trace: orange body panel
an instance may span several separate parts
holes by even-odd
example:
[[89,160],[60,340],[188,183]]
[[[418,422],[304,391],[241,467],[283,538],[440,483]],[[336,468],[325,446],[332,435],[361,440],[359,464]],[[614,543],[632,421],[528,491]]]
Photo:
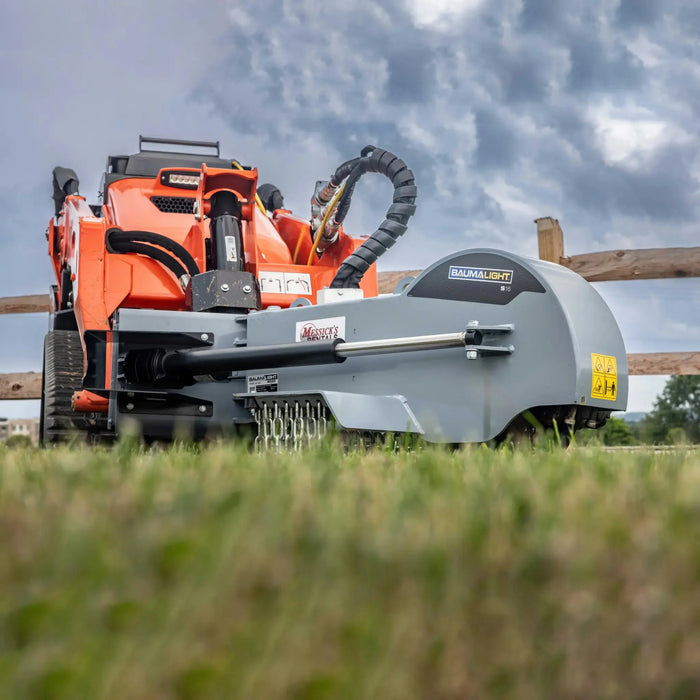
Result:
[[85,391],[75,392],[72,398],[72,407],[74,411],[84,412],[107,413],[109,401],[108,398],[101,396],[89,391]]
[[[317,291],[330,285],[339,265],[364,241],[349,237],[341,229],[338,240],[319,257],[314,253],[311,265],[306,265],[312,246],[308,220],[297,218],[286,210],[276,210],[271,219],[256,206],[257,171],[208,168],[204,164],[201,171],[190,168],[166,168],[156,177],[124,177],[109,184],[101,218],[96,216],[80,195],[67,196],[61,216],[51,220],[48,230],[49,251],[58,283],[58,300],[63,298],[64,270],[71,268],[72,302],[81,338],[87,330],[110,330],[112,316],[117,308],[137,308],[186,310],[185,294],[181,283],[169,269],[150,257],[134,253],[120,254],[109,252],[106,246],[106,231],[115,227],[127,231],[147,231],[164,235],[183,246],[192,256],[201,272],[207,271],[207,248],[210,230],[207,214],[211,195],[220,190],[234,191],[241,204],[241,234],[245,257],[245,269],[255,275],[261,285],[262,308],[274,305],[287,308],[297,297],[305,297],[315,304]],[[200,176],[197,190],[164,185],[168,169]],[[372,266],[361,283],[366,297],[377,295],[377,271]],[[153,199],[159,197],[176,202],[188,212],[161,211]],[[78,397],[75,410],[95,410],[94,402],[85,397]],[[190,211],[190,200],[204,215],[198,218]],[[111,386],[108,370],[104,388]]]

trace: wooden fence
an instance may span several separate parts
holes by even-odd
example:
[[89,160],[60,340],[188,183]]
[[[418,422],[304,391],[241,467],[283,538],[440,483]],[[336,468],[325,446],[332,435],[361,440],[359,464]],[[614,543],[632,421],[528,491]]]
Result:
[[[565,256],[563,233],[558,221],[550,217],[537,218],[538,249],[540,259],[556,263],[571,269],[592,282],[700,277],[700,247],[682,248],[664,248],[633,250],[614,250],[569,256]],[[700,375],[700,352],[660,352],[656,353],[628,353],[629,375]]]
[[[700,247],[686,248],[667,248],[636,250],[620,250],[581,254],[567,257],[564,252],[563,232],[557,220],[550,217],[536,219],[540,259],[566,266],[592,282],[619,280],[629,280],[700,277]],[[629,375],[700,375],[700,352],[628,353]],[[41,395],[41,372],[25,372],[0,375],[0,399],[38,399]],[[49,312],[49,299],[47,295],[23,296],[0,298],[0,314],[45,313]],[[419,274],[420,270],[379,273],[379,293],[390,293],[403,278]]]

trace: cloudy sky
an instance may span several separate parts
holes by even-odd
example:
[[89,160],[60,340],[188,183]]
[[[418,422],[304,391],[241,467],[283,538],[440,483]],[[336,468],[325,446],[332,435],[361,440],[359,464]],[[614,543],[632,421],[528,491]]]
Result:
[[[0,5],[0,173],[0,258],[4,263],[0,296],[44,292],[52,280],[43,232],[52,213],[51,168],[59,164],[77,170],[83,194],[94,204],[107,154],[135,152],[139,134],[221,141],[223,153],[259,167],[262,181],[273,181],[285,193],[286,205],[305,215],[313,185],[367,143],[380,145],[404,157],[419,183],[419,209],[405,238],[380,261],[380,269],[420,268],[455,250],[486,245],[536,257],[535,217],[552,216],[561,220],[568,255],[605,249],[699,245],[700,4],[679,0],[381,0],[258,0],[244,3],[233,0],[71,0],[9,0]],[[700,350],[700,283],[697,279],[597,284],[622,327],[628,352]],[[0,317],[0,370],[40,370],[45,318],[28,315]],[[384,213],[391,188],[386,182],[361,183],[345,228],[353,234],[370,233]],[[665,378],[631,378],[630,410],[649,410]],[[37,402],[0,402],[0,415],[37,415]]]

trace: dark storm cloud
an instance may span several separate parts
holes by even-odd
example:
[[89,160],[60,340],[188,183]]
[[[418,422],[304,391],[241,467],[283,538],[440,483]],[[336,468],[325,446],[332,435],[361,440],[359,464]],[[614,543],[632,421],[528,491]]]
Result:
[[568,83],[572,91],[579,93],[606,92],[615,92],[640,88],[644,79],[643,63],[618,42],[608,46],[601,42],[599,37],[583,35],[570,39],[569,52],[571,66],[568,78]]
[[[207,30],[198,32],[197,44],[213,47],[198,69],[177,78],[178,72],[162,65],[165,86],[156,94],[179,93],[181,99],[200,106],[230,134],[234,156],[276,166],[265,178],[282,182],[293,203],[306,202],[310,185],[299,176],[299,158],[317,161],[318,178],[368,143],[380,144],[400,154],[415,171],[422,191],[417,223],[454,216],[447,229],[457,231],[462,220],[480,226],[510,218],[525,226],[524,202],[536,213],[540,207],[563,207],[567,217],[583,221],[603,213],[611,223],[617,217],[669,217],[688,225],[697,217],[697,144],[682,136],[697,131],[691,117],[700,117],[700,74],[697,69],[698,51],[692,33],[683,32],[694,16],[692,6],[677,0],[662,3],[649,0],[596,0],[578,5],[540,0],[498,0],[486,3],[464,2],[464,10],[440,15],[432,4],[390,0],[379,3],[320,3],[310,0],[260,0],[253,6],[232,2],[225,6],[185,4],[191,27],[198,16],[209,17]],[[136,40],[136,60],[151,73],[164,52],[145,48],[161,8],[148,13],[130,1],[130,12],[139,18],[97,42],[98,32],[82,34],[77,47],[86,59],[103,47],[112,51],[126,35]],[[639,119],[670,124],[648,149],[642,136],[629,136],[629,158],[623,147],[610,152],[609,121],[627,122],[633,132]],[[140,120],[130,117],[139,100],[106,105],[113,113],[126,115],[131,131]],[[155,98],[158,82],[141,81],[144,101]],[[213,26],[224,34],[216,42],[202,42]],[[16,70],[1,85],[20,89]],[[63,53],[47,51],[43,61],[60,60]],[[108,20],[120,27],[119,11],[111,9]],[[45,20],[42,39],[57,21]],[[79,144],[84,153],[96,150],[89,145]],[[265,150],[286,154],[276,160]],[[82,14],[80,1],[71,14]],[[634,149],[646,148],[642,158]]]
[[511,167],[516,157],[516,140],[513,133],[513,127],[500,118],[495,111],[478,109],[475,113],[475,121],[478,145],[475,154],[475,164],[478,168],[489,169],[502,169]]
[[[700,4],[693,2],[688,2],[681,5],[678,10],[677,20],[685,32],[691,35],[700,31]],[[699,49],[696,41],[693,46],[694,50],[694,54],[697,59]]]
[[620,0],[617,12],[616,18],[621,28],[625,29],[632,27],[647,25],[651,24],[657,20],[662,14],[665,3],[658,0]]
[[505,101],[514,103],[532,101],[542,103],[547,99],[549,90],[549,70],[543,63],[540,56],[536,55],[529,51],[525,51],[513,56],[509,56],[503,67],[502,78]]
[[[499,178],[516,190],[548,192],[557,204],[565,202],[570,214],[584,219],[593,216],[669,217],[689,223],[697,214],[698,201],[693,172],[694,144],[685,155],[667,138],[639,165],[632,156],[641,139],[631,136],[631,161],[607,152],[606,124],[599,113],[605,103],[616,118],[627,119],[624,102],[638,103],[651,111],[657,105],[660,120],[679,120],[664,105],[666,93],[678,88],[680,81],[668,80],[669,64],[647,65],[633,52],[628,34],[620,26],[635,26],[635,37],[645,37],[645,27],[659,18],[659,5],[645,0],[635,15],[636,3],[591,2],[575,10],[562,3],[506,0],[482,5],[477,11],[456,13],[433,23],[412,15],[409,3],[395,2],[349,6],[263,0],[256,9],[256,16],[277,16],[276,24],[262,25],[242,9],[233,7],[229,54],[221,67],[232,78],[202,85],[200,93],[241,133],[264,134],[268,143],[293,143],[299,134],[314,134],[333,152],[349,157],[366,143],[379,143],[398,152],[422,178],[422,206],[440,206],[443,213],[451,211],[458,191],[464,218],[484,224],[508,213],[489,193],[488,179]],[[671,55],[681,55],[693,45],[691,37],[677,37],[666,27],[666,35],[646,37]],[[234,67],[250,63],[249,75],[233,75]],[[664,5],[666,14],[678,14],[680,5]],[[629,119],[631,131],[636,129],[634,113]]]
[[532,31],[537,34],[546,28],[551,29],[561,24],[562,18],[565,13],[564,4],[559,2],[553,2],[550,0],[523,0],[520,18],[522,28],[527,31]]
[[425,42],[421,43],[415,41],[405,46],[401,46],[387,54],[388,79],[387,84],[387,97],[398,102],[416,102],[425,100],[431,97],[435,84],[434,50]]
[[646,216],[656,221],[682,222],[690,212],[696,211],[696,201],[699,193],[697,180],[690,174],[691,159],[683,146],[672,145],[661,149],[657,152],[647,168],[621,178],[620,186],[613,200],[613,208],[631,216]]
[[609,217],[616,213],[632,217],[672,222],[683,221],[689,210],[693,210],[698,193],[697,183],[688,173],[687,158],[681,148],[671,146],[661,150],[646,169],[630,173],[619,167],[612,167],[600,162],[591,162],[585,167],[562,168],[559,173],[564,175],[567,196],[581,210]]
[[[563,143],[572,147],[579,155],[585,153],[587,158],[594,157],[596,160],[600,158],[594,142],[594,130],[587,118],[581,102],[575,99],[565,99],[543,111],[542,121],[545,126],[551,128],[560,138]],[[538,145],[546,147],[556,147],[556,143],[544,138],[544,143]]]

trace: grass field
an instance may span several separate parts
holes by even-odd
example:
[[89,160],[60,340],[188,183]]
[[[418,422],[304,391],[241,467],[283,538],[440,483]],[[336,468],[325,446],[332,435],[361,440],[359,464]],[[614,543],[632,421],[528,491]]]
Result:
[[112,450],[0,450],[0,696],[11,698],[673,698],[700,698],[700,452],[614,453],[592,450],[489,451],[480,447],[458,453],[425,450],[396,454],[380,451],[342,455],[331,444],[304,455],[250,455],[232,446],[145,452],[124,444]]

